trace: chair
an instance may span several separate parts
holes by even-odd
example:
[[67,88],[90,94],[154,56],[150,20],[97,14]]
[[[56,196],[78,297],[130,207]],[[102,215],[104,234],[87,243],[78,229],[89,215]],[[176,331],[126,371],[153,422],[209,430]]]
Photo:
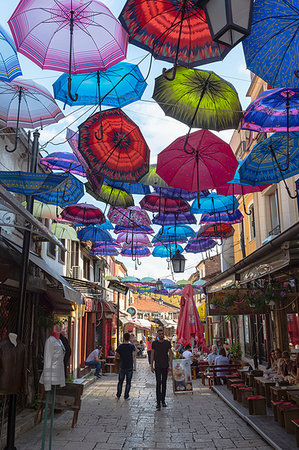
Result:
[[266,400],[264,396],[250,396],[247,398],[248,402],[249,414],[252,415],[267,415],[266,408]]

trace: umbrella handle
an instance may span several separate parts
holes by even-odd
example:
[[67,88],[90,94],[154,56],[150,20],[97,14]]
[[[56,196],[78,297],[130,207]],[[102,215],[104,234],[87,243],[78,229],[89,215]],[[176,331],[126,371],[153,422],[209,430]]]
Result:
[[169,78],[166,74],[167,70],[166,68],[163,68],[162,73],[164,78],[168,81],[173,81],[175,78],[177,70],[177,64],[175,63],[172,69],[172,74]]
[[14,152],[17,148],[18,141],[19,125],[20,114],[22,95],[22,88],[19,89],[18,98],[18,106],[17,115],[16,128],[15,141],[14,148],[10,150],[6,144],[5,146],[5,150],[10,153]]
[[69,74],[68,83],[68,95],[70,99],[74,102],[76,102],[78,99],[78,94],[76,93],[74,97],[72,96],[71,91],[71,87],[72,79],[70,75]]
[[243,199],[243,208],[246,215],[248,216],[252,215],[252,210],[249,212],[247,212],[244,198],[244,193],[242,197]]
[[15,142],[14,147],[11,149],[10,150],[6,144],[5,146],[5,150],[10,153],[14,152],[17,148],[18,140],[18,128],[16,129]]
[[98,133],[96,132],[94,132],[95,137],[97,141],[101,141],[103,139],[103,135],[102,128],[101,129],[101,137],[98,137]]

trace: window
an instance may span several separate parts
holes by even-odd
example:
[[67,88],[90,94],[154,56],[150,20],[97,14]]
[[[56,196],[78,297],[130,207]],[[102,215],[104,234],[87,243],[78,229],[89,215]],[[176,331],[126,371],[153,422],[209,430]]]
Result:
[[280,229],[279,216],[278,205],[277,190],[270,195],[269,196],[269,200],[270,220],[270,228],[269,235],[273,235],[278,234],[280,233]]
[[90,260],[85,256],[83,256],[83,278],[90,280]]
[[78,266],[79,264],[79,242],[73,241],[71,241],[71,267],[74,266]]
[[56,245],[54,243],[50,242],[48,242],[47,251],[47,255],[54,259],[56,259]]
[[252,240],[256,237],[255,220],[254,206],[252,203],[249,207],[249,222],[250,236],[250,240]]
[[[60,263],[65,264],[65,257],[66,253],[61,249],[59,249],[59,262],[62,262]],[[65,239],[60,239],[61,243],[65,246]]]

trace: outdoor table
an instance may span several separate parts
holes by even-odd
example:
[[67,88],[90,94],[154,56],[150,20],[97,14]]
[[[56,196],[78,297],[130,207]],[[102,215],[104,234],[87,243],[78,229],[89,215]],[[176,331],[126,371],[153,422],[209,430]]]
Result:
[[237,371],[240,376],[243,382],[244,381],[245,383],[246,379],[246,374],[249,373],[249,370],[244,368],[242,369],[237,369]]
[[245,380],[246,384],[250,387],[254,387],[254,376],[251,372],[247,372],[246,374],[245,372]]
[[298,396],[299,394],[299,386],[293,386],[289,385],[291,386],[270,386],[271,400],[275,402],[283,400],[288,398],[288,392],[295,392],[295,394],[298,390]]
[[[255,377],[254,380],[257,391],[257,395],[264,395],[266,399],[267,406],[271,406],[271,398],[270,387],[276,385],[276,381],[263,377]],[[289,382],[282,381],[278,383],[281,386],[289,386]]]

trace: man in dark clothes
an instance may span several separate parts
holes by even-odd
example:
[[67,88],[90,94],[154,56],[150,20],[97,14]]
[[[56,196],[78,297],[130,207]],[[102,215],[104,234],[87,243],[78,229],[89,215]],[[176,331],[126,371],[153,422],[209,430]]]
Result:
[[157,403],[156,408],[159,412],[161,409],[161,404],[162,402],[162,407],[166,407],[165,399],[166,393],[166,387],[168,372],[169,362],[172,369],[172,356],[171,343],[167,340],[164,339],[164,332],[163,328],[159,328],[157,334],[157,340],[152,343],[151,362],[151,368],[152,372],[156,374],[156,397]]
[[136,350],[135,346],[130,343],[130,333],[124,333],[124,343],[119,345],[116,350],[116,358],[120,359],[119,377],[117,389],[117,393],[116,395],[118,399],[121,397],[123,383],[126,376],[126,384],[124,397],[125,401],[129,399],[129,394],[131,386],[131,382],[133,371],[133,354]]

